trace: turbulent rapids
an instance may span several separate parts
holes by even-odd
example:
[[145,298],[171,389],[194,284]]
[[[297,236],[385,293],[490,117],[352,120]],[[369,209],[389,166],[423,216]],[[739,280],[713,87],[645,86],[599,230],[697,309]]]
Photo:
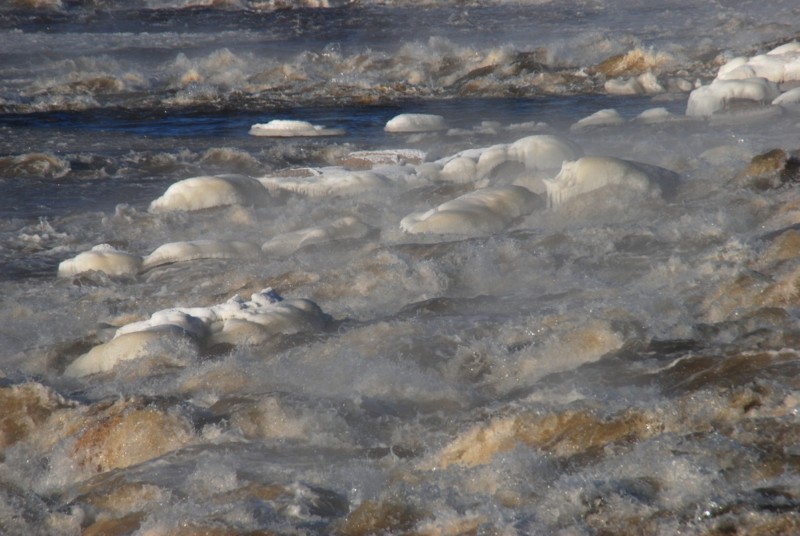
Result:
[[800,119],[800,9],[786,2],[546,2],[271,2],[254,0],[101,2],[24,0],[0,8],[0,457],[0,533],[45,535],[412,534],[704,535],[800,533],[800,148],[796,135]]

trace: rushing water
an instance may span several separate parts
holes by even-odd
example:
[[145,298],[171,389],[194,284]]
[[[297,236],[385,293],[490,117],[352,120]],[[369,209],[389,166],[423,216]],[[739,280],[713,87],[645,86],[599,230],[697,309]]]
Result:
[[[0,534],[577,534],[800,534],[800,192],[800,95],[799,7],[788,1],[353,2],[20,0],[0,8]],[[748,76],[724,78],[740,63]]]

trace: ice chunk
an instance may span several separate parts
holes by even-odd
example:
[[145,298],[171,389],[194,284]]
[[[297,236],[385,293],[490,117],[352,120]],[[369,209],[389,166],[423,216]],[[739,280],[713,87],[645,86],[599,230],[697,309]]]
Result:
[[643,111],[634,118],[634,122],[647,124],[673,122],[681,120],[682,118],[670,112],[665,107],[658,107],[656,108],[651,108]]
[[505,229],[517,219],[531,213],[540,203],[540,197],[521,186],[508,186],[504,187],[487,188],[474,191],[442,204],[426,212],[412,213],[401,220],[400,225],[402,230],[409,233],[466,234],[483,234],[496,232]]
[[570,127],[570,131],[577,131],[592,127],[613,126],[624,124],[625,120],[615,109],[604,109],[582,119],[577,122]]
[[183,211],[190,211],[230,205],[263,205],[269,198],[269,193],[258,180],[249,177],[238,175],[219,175],[217,176],[201,176],[185,179],[171,185],[162,196],[152,202],[149,208],[150,212]]
[[314,197],[318,197],[338,195],[351,195],[383,187],[389,186],[392,182],[384,176],[372,171],[352,171],[336,167],[314,170],[312,175],[304,177],[291,177],[267,176],[259,179],[260,183],[268,190],[283,190]]
[[508,154],[511,159],[522,162],[527,170],[541,170],[558,169],[565,160],[573,160],[580,157],[583,153],[580,147],[568,140],[552,135],[533,135],[517,140],[508,147]]
[[710,85],[698,87],[690,95],[687,105],[686,116],[709,116],[724,109],[728,102],[735,99],[748,100],[763,103],[769,103],[779,96],[779,92],[775,84],[763,78],[750,78],[741,80],[714,80]]
[[98,345],[72,362],[66,369],[64,375],[71,377],[81,377],[93,374],[107,372],[123,362],[146,357],[150,357],[160,353],[173,353],[176,347],[182,344],[192,344],[190,339],[179,329],[169,325],[165,325],[154,329],[130,332],[115,338],[106,343]]
[[439,173],[439,179],[444,181],[458,183],[466,183],[471,182],[476,178],[477,166],[475,160],[464,156],[458,156],[448,161]]
[[236,241],[204,240],[177,242],[163,244],[143,259],[143,268],[147,269],[164,264],[200,259],[222,259],[255,257],[259,255],[260,251],[257,245],[246,242]]
[[88,251],[81,253],[75,257],[61,262],[58,268],[58,276],[67,277],[93,270],[100,271],[112,276],[129,276],[136,275],[142,268],[142,257],[118,250],[107,244],[101,244]]
[[772,103],[774,105],[787,106],[795,106],[800,105],[800,87],[797,87],[785,92],[773,100]]
[[483,178],[489,176],[494,169],[511,159],[508,152],[509,144],[501,144],[489,147],[482,151],[479,156],[477,162],[477,178]]
[[765,54],[757,55],[749,58],[745,57],[736,57],[719,68],[716,80],[743,80],[751,78],[764,78],[772,82],[777,83],[800,80],[800,43],[792,42],[778,47]]
[[322,328],[330,319],[313,301],[305,299],[285,300],[271,288],[266,288],[246,301],[236,296],[224,303],[209,307],[175,308],[158,311],[145,320],[128,324],[119,328],[112,340],[97,346],[71,363],[65,371],[65,375],[77,377],[108,371],[123,361],[159,355],[178,345],[200,346],[217,344],[222,342],[230,344],[248,344],[259,343],[279,334],[292,334]]
[[607,186],[620,186],[646,197],[652,197],[670,192],[676,185],[678,178],[677,174],[664,168],[607,156],[589,156],[570,162],[564,162],[558,175],[553,179],[545,179],[549,207],[557,206],[576,196],[597,190]]
[[260,123],[252,125],[249,131],[249,135],[269,137],[307,137],[330,136],[339,136],[344,134],[344,129],[334,129],[312,124],[309,122],[297,120],[272,120],[267,123]]
[[384,128],[385,132],[396,133],[409,133],[426,132],[446,130],[447,126],[443,117],[438,115],[411,113],[404,113],[396,116],[387,122]]
[[263,244],[261,248],[263,252],[270,254],[287,255],[303,247],[315,244],[320,244],[340,240],[360,238],[366,235],[370,228],[355,217],[349,216],[334,221],[327,225],[308,228],[276,236]]

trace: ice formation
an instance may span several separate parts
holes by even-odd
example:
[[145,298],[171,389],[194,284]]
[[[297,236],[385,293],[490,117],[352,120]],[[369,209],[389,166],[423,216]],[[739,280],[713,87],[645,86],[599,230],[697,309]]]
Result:
[[426,132],[446,130],[447,126],[443,117],[438,115],[410,113],[404,113],[396,116],[386,123],[384,130],[391,133],[409,133]]
[[605,109],[594,113],[578,121],[570,127],[570,131],[579,131],[588,128],[594,127],[615,126],[624,124],[625,120],[615,109]]
[[717,75],[717,80],[744,80],[752,78],[763,78],[775,83],[780,83],[800,80],[800,43],[792,42],[780,46],[764,54],[757,55],[749,58],[739,57],[732,59],[720,68]]
[[257,245],[246,242],[238,241],[204,240],[174,242],[161,245],[143,259],[143,268],[147,269],[164,264],[200,259],[252,258],[258,255],[260,251]]
[[153,355],[164,350],[164,345],[187,344],[202,346],[222,343],[233,344],[258,344],[278,334],[292,334],[322,328],[330,318],[313,302],[306,299],[295,299],[285,300],[271,288],[252,295],[250,301],[245,301],[236,295],[225,303],[209,307],[181,308],[168,309],[156,312],[149,319],[119,327],[113,339],[95,347],[72,362],[65,371],[66,376],[78,377],[108,371],[121,362]]
[[797,107],[800,103],[800,87],[796,87],[783,93],[772,101],[773,106],[774,105],[790,107]]
[[710,84],[696,89],[690,94],[687,105],[686,116],[709,116],[723,110],[730,101],[737,100],[746,100],[761,103],[770,103],[780,95],[776,84],[764,78],[749,78],[737,80],[716,79]]
[[446,182],[463,183],[471,182],[476,178],[477,170],[477,165],[474,159],[463,156],[457,156],[446,163],[442,168],[439,174],[439,179]]
[[421,233],[448,234],[486,234],[503,230],[519,218],[531,213],[539,205],[540,197],[521,186],[506,186],[476,190],[444,203],[426,212],[412,213],[401,220],[400,226],[403,231],[414,234]]
[[58,268],[58,276],[67,277],[90,271],[100,271],[112,276],[129,276],[136,275],[142,268],[142,257],[118,250],[107,244],[102,244],[93,247],[90,251],[82,252],[73,258],[62,261]]
[[652,94],[663,93],[665,90],[656,77],[652,72],[646,72],[636,77],[626,78],[616,78],[605,81],[604,88],[607,93],[615,95],[629,95]]
[[294,120],[283,120],[277,119],[264,123],[253,124],[249,130],[249,134],[254,136],[273,137],[304,137],[335,136],[344,135],[344,129],[334,129],[312,124],[306,121]]
[[564,162],[558,175],[553,179],[544,179],[547,192],[548,205],[552,207],[562,204],[574,197],[608,186],[620,186],[647,197],[657,196],[672,189],[677,181],[677,174],[664,168],[607,156],[588,156],[569,162]]
[[373,171],[352,171],[338,167],[327,167],[319,169],[310,169],[310,176],[300,177],[267,176],[259,179],[260,183],[268,190],[283,190],[313,197],[319,197],[335,195],[351,195],[391,185],[391,181],[384,176]]
[[164,194],[152,202],[149,208],[150,212],[185,211],[191,211],[230,205],[243,205],[248,206],[264,204],[269,198],[269,193],[258,180],[240,175],[220,175],[216,176],[201,176],[185,179],[171,185]]
[[563,138],[551,135],[533,135],[517,140],[508,147],[508,154],[511,159],[524,163],[526,170],[541,170],[558,169],[564,160],[572,160],[580,157],[583,153],[579,146]]
[[[745,100],[763,104],[771,103],[778,105],[792,104],[796,96],[792,94],[782,99],[779,84],[790,84],[800,81],[800,43],[790,42],[775,48],[767,53],[749,57],[736,57],[720,67],[714,80],[708,85],[699,87],[690,93],[686,114],[690,116],[710,116],[724,110],[730,101]],[[794,89],[790,89],[787,93],[791,93]]]
[[687,120],[683,116],[679,116],[672,113],[663,107],[659,107],[655,108],[651,108],[643,111],[632,120],[635,122],[645,124],[651,124],[671,122],[683,120]]
[[500,144],[482,148],[465,150],[448,158],[438,161],[437,165],[442,166],[437,178],[443,181],[459,183],[466,183],[481,179],[486,179],[502,165],[512,163],[519,163],[528,171],[542,171],[559,169],[563,161],[579,158],[583,153],[582,149],[574,143],[558,136],[541,134],[523,137],[510,144]]
[[265,242],[261,247],[262,251],[269,254],[288,255],[301,248],[307,246],[341,240],[361,238],[369,232],[369,227],[355,217],[347,216],[336,220],[327,225],[308,228],[279,235]]

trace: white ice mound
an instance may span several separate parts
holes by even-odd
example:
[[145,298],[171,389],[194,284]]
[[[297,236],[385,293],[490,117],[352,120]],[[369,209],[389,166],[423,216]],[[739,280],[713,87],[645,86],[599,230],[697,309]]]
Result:
[[438,176],[439,180],[456,183],[468,183],[475,180],[477,172],[477,162],[471,158],[464,156],[457,156],[446,162]]
[[726,80],[716,79],[709,85],[700,87],[691,92],[687,105],[686,115],[704,117],[724,110],[728,102],[735,100],[747,100],[762,103],[770,103],[780,95],[776,84],[764,78],[750,78],[739,80]]
[[320,329],[329,321],[329,317],[312,301],[305,299],[285,300],[272,289],[268,288],[251,296],[251,301],[246,301],[236,295],[225,303],[209,307],[167,309],[154,313],[149,319],[120,327],[112,340],[97,346],[71,363],[65,371],[66,376],[78,377],[108,371],[121,362],[144,357],[151,357],[158,352],[164,352],[167,346],[179,344],[201,346],[221,343],[236,344],[256,344],[261,343],[278,334],[293,334]]
[[617,78],[606,81],[603,87],[607,93],[615,95],[634,95],[664,93],[665,89],[658,81],[655,75],[651,72],[646,72],[636,77],[628,78]]
[[448,182],[466,183],[478,179],[485,179],[501,166],[510,163],[521,163],[527,171],[543,171],[559,169],[563,161],[579,158],[583,153],[581,148],[576,144],[559,136],[542,134],[527,136],[509,144],[499,144],[483,148],[469,149],[445,159],[439,160],[437,164],[443,166],[437,178]]
[[527,170],[543,170],[558,169],[564,161],[579,158],[583,153],[580,147],[568,140],[552,135],[532,135],[520,139],[512,143],[508,148],[508,154],[511,159],[523,163]]
[[599,127],[616,126],[624,124],[625,122],[624,118],[614,109],[602,109],[586,117],[579,120],[570,127],[570,131],[578,131],[594,127]]
[[717,76],[718,80],[742,80],[752,78],[764,78],[775,83],[790,82],[800,80],[800,43],[792,42],[778,47],[765,54],[757,55],[749,58],[745,57],[736,57],[720,67]]
[[782,94],[771,102],[773,105],[789,107],[797,107],[800,103],[800,87],[796,87]]
[[174,354],[181,345],[192,345],[193,341],[188,338],[179,330],[168,327],[160,329],[134,332],[117,337],[106,343],[94,347],[87,353],[79,357],[66,368],[64,374],[69,377],[81,377],[109,371],[120,363],[140,358],[154,357],[160,354]]
[[238,241],[202,240],[177,242],[163,244],[143,259],[143,268],[147,269],[166,264],[201,259],[218,259],[251,258],[258,256],[260,251],[257,245],[251,243]]
[[385,131],[391,133],[409,133],[428,132],[446,130],[447,126],[443,117],[438,115],[411,113],[404,113],[396,116],[387,122],[384,128]]
[[339,136],[344,134],[344,129],[334,129],[312,124],[306,121],[294,120],[272,120],[267,123],[260,123],[252,125],[249,131],[249,135],[268,137],[307,137],[330,136]]
[[261,247],[262,251],[268,254],[283,255],[288,255],[306,246],[331,242],[341,240],[362,238],[369,232],[370,228],[355,217],[349,216],[334,221],[327,225],[308,228],[279,235],[265,242]]
[[644,124],[652,124],[674,122],[685,120],[687,119],[682,116],[678,116],[670,112],[665,107],[659,107],[655,108],[651,108],[643,111],[633,119],[634,122]]
[[511,225],[514,221],[533,212],[540,204],[541,198],[525,188],[517,186],[506,186],[504,187],[487,188],[474,191],[442,204],[426,212],[412,213],[401,220],[400,226],[403,231],[414,234],[423,233],[446,234],[486,234],[500,231]]
[[373,171],[352,171],[337,167],[324,168],[311,170],[312,175],[303,177],[266,176],[259,179],[260,183],[268,190],[282,190],[313,197],[336,196],[352,195],[384,187],[390,186],[393,182],[384,176]]
[[263,205],[269,198],[269,194],[258,180],[240,175],[220,175],[216,176],[201,176],[185,179],[171,185],[162,196],[152,202],[149,208],[149,212],[186,211],[191,211],[231,205]]
[[58,276],[67,277],[90,271],[100,271],[112,276],[129,276],[136,275],[142,268],[142,257],[118,250],[107,244],[102,244],[93,247],[90,251],[82,252],[72,259],[68,259],[60,263],[58,269]]
[[598,190],[608,186],[620,186],[631,192],[647,197],[659,196],[673,189],[677,183],[678,175],[672,171],[652,165],[605,156],[587,156],[571,162],[564,162],[558,175],[553,179],[545,179],[548,201],[548,205],[552,207],[559,205],[577,196]]

